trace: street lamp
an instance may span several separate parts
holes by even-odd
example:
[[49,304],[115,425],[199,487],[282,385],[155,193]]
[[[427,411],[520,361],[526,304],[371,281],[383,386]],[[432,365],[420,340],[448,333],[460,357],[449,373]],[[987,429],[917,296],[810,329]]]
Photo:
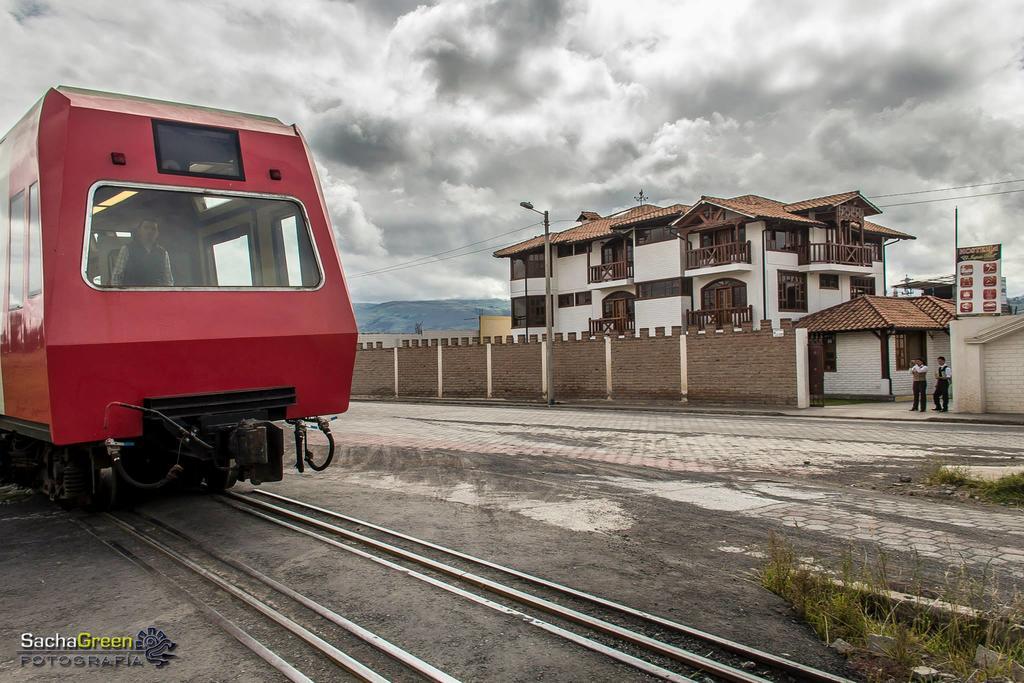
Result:
[[544,260],[545,282],[545,321],[546,333],[545,356],[546,372],[547,402],[549,406],[554,405],[553,339],[552,331],[553,317],[551,294],[551,256],[549,222],[549,212],[546,210],[542,212],[535,209],[531,202],[523,201],[520,206],[543,216],[544,232]]

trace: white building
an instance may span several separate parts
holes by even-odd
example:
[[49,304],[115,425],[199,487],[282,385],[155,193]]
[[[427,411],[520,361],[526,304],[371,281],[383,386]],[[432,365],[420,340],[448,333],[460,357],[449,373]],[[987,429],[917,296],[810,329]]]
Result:
[[[912,236],[864,220],[881,211],[856,191],[788,204],[750,194],[728,199],[704,197],[693,206],[678,204],[663,208],[646,204],[604,217],[592,212],[582,212],[575,227],[552,235],[552,291],[555,332],[584,334],[605,333],[629,334],[639,328],[686,326],[697,328],[751,322],[758,329],[761,320],[795,319],[860,295],[885,292],[885,246]],[[513,334],[542,334],[545,323],[543,237],[536,237],[497,251],[494,256],[510,258],[510,294],[512,302]]]
[[[811,342],[821,345],[822,394],[835,397],[887,398],[912,394],[912,378],[910,371],[913,359],[920,357],[931,369],[928,378],[928,394],[934,389],[936,358],[951,359],[950,327],[955,311],[952,301],[932,296],[900,297],[862,296],[806,316],[796,324],[809,331]],[[958,384],[959,368],[953,364],[954,385]]]

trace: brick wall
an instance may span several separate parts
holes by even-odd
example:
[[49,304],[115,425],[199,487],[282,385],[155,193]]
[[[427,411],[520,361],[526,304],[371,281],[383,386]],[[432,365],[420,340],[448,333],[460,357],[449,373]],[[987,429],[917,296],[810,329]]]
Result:
[[[797,343],[795,331],[789,321],[784,321],[778,337],[766,321],[759,331],[751,331],[749,323],[740,331],[690,332],[682,338],[678,326],[668,333],[657,327],[652,337],[645,328],[634,337],[576,339],[557,335],[553,346],[556,399],[563,400],[608,398],[608,369],[605,362],[610,351],[612,399],[679,401],[683,399],[709,403],[737,403],[785,406],[797,405]],[[438,393],[438,350],[441,354],[443,397],[487,398],[487,357],[489,349],[492,398],[502,399],[542,400],[542,346],[533,335],[530,340],[509,337],[479,344],[464,340],[425,340],[393,350],[359,347],[353,385],[353,395],[380,396],[393,395],[393,353],[398,352],[398,397],[436,397]],[[682,357],[686,359],[687,386],[683,386]]]
[[492,378],[493,398],[516,398],[536,400],[542,397],[541,372],[542,368],[541,353],[541,345],[537,343],[529,343],[515,344],[511,343],[511,337],[507,337],[503,344],[491,344],[492,360]]
[[577,339],[575,334],[567,335],[567,340],[563,341],[563,335],[555,335],[555,342],[552,352],[557,372],[554,377],[555,389],[555,396],[565,399],[592,398],[607,398],[607,393],[605,354],[606,356],[604,337]]
[[418,346],[408,346],[408,342],[403,342],[403,347],[398,349],[398,395],[416,397],[437,397],[438,393],[437,380],[437,365],[438,349],[434,346],[426,346],[427,340],[421,340]]
[[655,328],[655,337],[648,337],[645,330],[640,330],[643,336],[615,338],[611,339],[612,361],[612,398],[667,400],[680,400],[683,393],[681,381],[680,327],[672,328],[672,336],[665,337],[663,328]]
[[768,321],[761,321],[761,330],[751,331],[749,322],[744,324],[741,332],[735,332],[729,328],[719,331],[709,330],[705,333],[687,334],[688,396],[690,400],[720,403],[745,403],[781,406],[793,406],[797,404],[796,334],[791,321],[782,319],[780,329],[782,336],[775,336]]
[[462,338],[457,346],[442,346],[443,397],[486,397],[487,386],[486,347],[475,343],[469,346],[470,339]]
[[381,396],[394,396],[394,351],[390,348],[365,348],[357,351],[356,360],[356,366],[354,370],[352,390],[352,395]]

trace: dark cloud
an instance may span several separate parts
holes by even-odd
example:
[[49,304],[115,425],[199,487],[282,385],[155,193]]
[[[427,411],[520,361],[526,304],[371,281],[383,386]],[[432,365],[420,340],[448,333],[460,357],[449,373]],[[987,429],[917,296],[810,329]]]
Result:
[[[25,65],[8,71],[0,107],[0,128],[7,129],[50,85],[59,82],[268,114],[299,123],[313,146],[346,269],[350,275],[449,250],[527,225],[535,219],[517,206],[527,198],[559,219],[574,218],[582,208],[606,213],[629,206],[640,186],[656,203],[690,202],[702,195],[761,194],[791,200],[853,188],[880,194],[1024,177],[1024,40],[1024,5],[943,0],[756,3],[752,0],[705,5],[652,0],[640,3],[473,0],[309,0],[305,3],[138,0],[127,13],[119,0],[61,4],[58,11],[40,0],[0,0],[0,63]],[[492,249],[536,234],[533,227],[468,249],[479,253],[420,268],[351,279],[358,300],[505,295],[508,263],[488,256]],[[890,278],[941,273],[950,268],[952,202],[887,208],[877,221],[920,236],[889,251]],[[1024,234],[1015,229],[1024,204],[1023,194],[959,200],[963,241],[1004,242],[1012,294],[1024,288],[1015,275],[1024,264]]]

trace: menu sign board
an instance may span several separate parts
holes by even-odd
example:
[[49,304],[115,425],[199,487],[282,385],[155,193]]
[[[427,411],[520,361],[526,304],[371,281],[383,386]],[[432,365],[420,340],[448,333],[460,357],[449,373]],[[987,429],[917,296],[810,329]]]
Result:
[[958,315],[964,316],[973,315],[996,315],[1001,313],[1001,244],[979,246],[959,247],[957,251],[957,271],[956,275],[957,307]]

